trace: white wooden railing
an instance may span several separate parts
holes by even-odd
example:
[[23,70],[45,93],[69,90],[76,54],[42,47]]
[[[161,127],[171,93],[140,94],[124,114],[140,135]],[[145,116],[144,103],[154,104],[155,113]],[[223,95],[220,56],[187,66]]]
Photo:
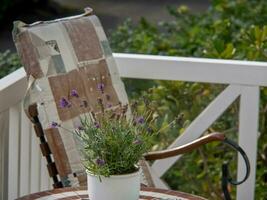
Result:
[[[123,54],[114,54],[119,70],[121,77],[132,78],[169,80],[175,80],[224,84],[229,86],[211,102],[191,124],[184,133],[171,146],[177,146],[193,140],[200,136],[239,96],[240,98],[239,136],[238,142],[244,148],[248,155],[251,163],[251,174],[249,180],[237,188],[237,200],[250,200],[254,199],[257,142],[258,130],[259,100],[260,86],[267,86],[267,63],[259,62],[207,59],[174,57],[145,55]],[[22,110],[22,101],[26,88],[25,71],[21,68],[0,80],[0,200],[10,200],[22,195],[51,188],[51,182],[48,177],[44,159],[41,158],[38,142],[35,136],[30,123]],[[158,180],[157,185],[163,187],[159,178],[170,168],[179,157],[154,162],[152,167],[153,177]],[[244,174],[244,164],[239,156],[238,161],[238,177],[241,178]]]

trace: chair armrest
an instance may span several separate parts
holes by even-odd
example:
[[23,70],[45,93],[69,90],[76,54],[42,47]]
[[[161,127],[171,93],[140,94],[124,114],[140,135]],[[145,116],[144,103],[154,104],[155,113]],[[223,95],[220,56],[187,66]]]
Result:
[[235,142],[228,139],[227,139],[223,133],[212,133],[205,136],[199,138],[191,142],[181,146],[174,148],[161,151],[151,152],[144,155],[145,160],[149,161],[150,160],[154,160],[163,159],[175,156],[182,154],[187,153],[201,146],[210,142],[217,141],[221,141],[229,146],[240,154],[244,160],[246,167],[246,171],[245,175],[243,179],[238,181],[234,181],[230,176],[230,174],[228,168],[228,163],[224,162],[222,166],[222,180],[221,184],[225,200],[231,200],[231,198],[228,189],[228,184],[236,185],[240,185],[248,179],[250,172],[250,163],[248,158],[246,154],[242,148],[236,143]]
[[187,153],[205,144],[215,141],[224,141],[225,137],[226,136],[222,133],[212,133],[205,136],[199,138],[191,142],[181,146],[174,148],[161,151],[151,152],[148,153],[144,155],[145,160],[154,160],[163,159],[175,156],[182,154]]

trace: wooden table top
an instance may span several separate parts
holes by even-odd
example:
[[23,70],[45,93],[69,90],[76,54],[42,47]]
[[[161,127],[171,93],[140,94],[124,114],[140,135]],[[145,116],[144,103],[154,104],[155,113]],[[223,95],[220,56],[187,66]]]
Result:
[[[83,187],[80,187],[76,188],[67,188],[57,189],[36,193],[32,194],[22,197],[18,198],[18,200],[31,200],[35,199],[44,200],[54,200],[58,199],[63,200],[89,200],[87,193],[87,188]],[[147,187],[141,187],[140,196],[140,200],[204,200],[205,198],[177,191],[160,189]]]

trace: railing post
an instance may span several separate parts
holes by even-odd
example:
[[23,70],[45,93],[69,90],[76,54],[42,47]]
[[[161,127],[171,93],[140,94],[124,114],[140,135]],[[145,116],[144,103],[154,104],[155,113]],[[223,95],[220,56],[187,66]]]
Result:
[[8,145],[9,125],[9,109],[5,111],[2,111],[0,114],[0,192],[0,200],[4,200],[8,199],[8,193],[7,195],[8,185],[7,186],[8,179],[8,164],[7,166],[8,160]]
[[19,172],[20,166],[19,157],[20,143],[19,145],[20,137],[20,103],[9,108],[9,125],[8,142],[8,174],[8,183],[7,181],[8,186],[8,190],[6,191],[8,194],[8,200],[12,200],[17,198],[19,195],[19,182],[20,176]]
[[[259,96],[260,90],[258,86],[243,86],[241,93],[240,105],[239,128],[239,144],[244,150],[247,154],[251,165],[251,171],[250,176],[247,181],[240,185],[237,189],[237,200],[254,200],[255,180],[256,171],[257,151],[258,124],[259,112]],[[238,180],[240,180],[244,177],[245,173],[245,166],[243,162],[242,158],[239,154],[238,159]]]

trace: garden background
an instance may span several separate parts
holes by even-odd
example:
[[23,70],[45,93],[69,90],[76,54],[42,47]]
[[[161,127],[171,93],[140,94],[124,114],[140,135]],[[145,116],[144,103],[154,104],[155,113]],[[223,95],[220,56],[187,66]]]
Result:
[[[176,56],[247,60],[267,61],[267,0],[212,0],[194,4],[194,1],[188,1],[189,6],[181,5],[181,1],[169,1],[169,5],[165,4],[160,7],[161,13],[155,13],[149,15],[149,19],[136,17],[132,19],[117,20],[101,14],[101,6],[96,5],[106,24],[109,39],[113,52],[137,53],[146,54]],[[153,108],[159,117],[155,125],[159,128],[166,125],[177,116],[179,116],[178,124],[174,127],[159,134],[155,141],[154,149],[162,149],[169,145],[211,101],[224,89],[226,85],[205,84],[174,81],[162,81],[158,80],[150,81],[125,79],[126,89],[131,101],[140,97],[153,103]],[[221,165],[225,159],[232,163],[232,174],[235,175],[236,161],[236,155],[226,147],[218,143],[214,143],[205,146],[191,153],[184,155],[163,177],[173,189],[196,194],[212,199],[221,199]],[[17,0],[13,1],[3,0],[0,10],[1,39],[0,68],[0,78],[17,69],[21,66],[13,46],[5,42],[5,34],[11,34],[12,26],[10,22],[16,19],[25,19],[28,23],[36,21],[71,15],[80,12],[78,7],[83,5],[76,6],[71,4],[61,5],[61,1],[33,0],[23,1],[23,7],[26,11],[21,10],[22,1]],[[266,120],[267,114],[267,88],[262,88],[261,95],[259,130],[256,190],[256,199],[263,200],[267,198],[267,124]],[[222,131],[235,141],[237,138],[239,107],[236,101],[226,112],[207,132]],[[233,197],[235,192],[235,187],[231,188]],[[114,30],[108,30],[116,25]],[[11,51],[4,50],[11,47]],[[151,5],[154,0],[150,0]]]

